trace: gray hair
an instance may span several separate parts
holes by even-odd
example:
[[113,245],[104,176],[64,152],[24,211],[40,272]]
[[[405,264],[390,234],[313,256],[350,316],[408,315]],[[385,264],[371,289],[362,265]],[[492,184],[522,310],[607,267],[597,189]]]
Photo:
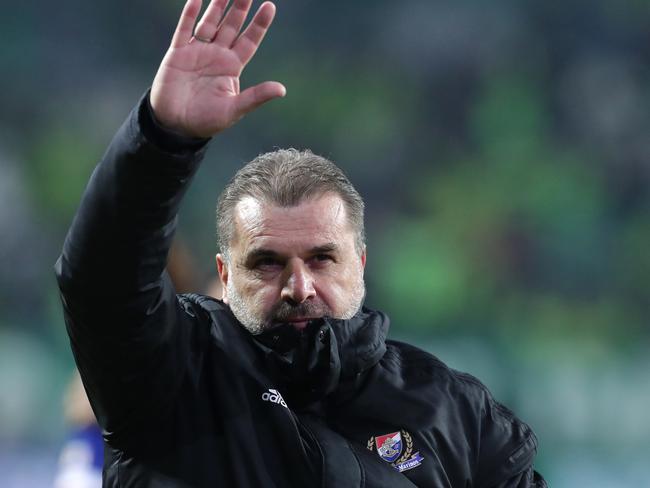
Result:
[[229,248],[235,233],[234,224],[234,208],[241,199],[248,196],[283,207],[295,206],[309,198],[327,193],[336,193],[343,201],[347,212],[348,222],[356,234],[355,244],[358,252],[363,252],[365,245],[364,212],[364,201],[340,168],[328,159],[314,154],[308,150],[301,151],[291,148],[262,154],[258,156],[238,171],[225,188],[218,200],[216,214],[218,245],[222,254],[229,260]]

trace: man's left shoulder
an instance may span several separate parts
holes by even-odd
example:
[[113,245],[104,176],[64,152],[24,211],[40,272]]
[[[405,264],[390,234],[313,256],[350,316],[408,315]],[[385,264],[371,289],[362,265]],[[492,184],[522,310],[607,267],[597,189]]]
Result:
[[484,477],[495,476],[501,480],[507,473],[517,473],[530,464],[535,456],[537,448],[537,439],[531,428],[509,409],[497,401],[486,386],[478,379],[470,374],[455,370],[433,355],[411,344],[390,340],[387,344],[387,350],[381,364],[393,378],[402,383],[402,389],[410,392],[409,398],[417,397],[418,402],[411,402],[411,407],[420,411],[421,420],[436,432],[442,442],[454,445],[459,437],[474,455],[474,469]]
[[442,397],[452,396],[455,404],[461,397],[468,401],[475,400],[478,404],[493,400],[488,388],[479,380],[470,374],[459,371],[451,368],[434,355],[411,344],[393,340],[386,340],[387,349],[381,364],[389,371],[400,376],[407,384],[417,388],[430,388],[438,391],[437,398],[441,398],[440,393],[445,393]]
[[398,374],[405,383],[415,388],[431,389],[436,392],[436,398],[449,400],[459,407],[474,407],[480,410],[484,408],[484,403],[493,403],[502,409],[502,414],[506,417],[513,416],[512,412],[495,401],[488,388],[478,379],[470,374],[451,368],[434,355],[411,344],[393,340],[386,340],[387,349],[382,361],[383,366],[394,374]]

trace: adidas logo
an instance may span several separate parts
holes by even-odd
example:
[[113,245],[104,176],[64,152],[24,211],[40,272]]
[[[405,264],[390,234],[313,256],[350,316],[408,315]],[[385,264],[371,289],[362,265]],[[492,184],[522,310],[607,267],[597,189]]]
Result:
[[282,405],[283,407],[288,408],[288,407],[281,394],[277,390],[273,389],[269,389],[268,392],[264,392],[262,395],[262,400]]

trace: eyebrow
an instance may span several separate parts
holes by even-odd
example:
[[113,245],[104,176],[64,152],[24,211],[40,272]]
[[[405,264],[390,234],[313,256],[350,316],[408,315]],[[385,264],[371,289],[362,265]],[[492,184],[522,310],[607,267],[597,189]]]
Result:
[[269,249],[260,248],[258,249],[254,249],[245,255],[243,261],[245,263],[249,263],[256,260],[260,258],[271,257],[276,258],[280,256],[278,253]]
[[317,246],[316,246],[310,249],[310,254],[319,254],[326,253],[335,252],[339,250],[339,246],[336,244],[332,242]]
[[[266,257],[278,258],[282,256],[281,254],[273,250],[265,248],[255,248],[245,255],[244,262],[249,263],[260,258],[268,258]],[[308,254],[312,255],[336,252],[340,249],[336,243],[330,242],[328,243],[313,247],[308,252]]]

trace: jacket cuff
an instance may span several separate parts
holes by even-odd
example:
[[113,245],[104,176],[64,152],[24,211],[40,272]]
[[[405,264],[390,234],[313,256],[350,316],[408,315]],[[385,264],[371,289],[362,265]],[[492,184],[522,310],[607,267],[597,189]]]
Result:
[[197,152],[206,146],[210,139],[185,136],[177,132],[168,129],[164,127],[156,120],[150,101],[150,90],[148,90],[140,104],[139,111],[139,120],[141,129],[144,136],[149,142],[165,152],[176,154],[185,154]]

